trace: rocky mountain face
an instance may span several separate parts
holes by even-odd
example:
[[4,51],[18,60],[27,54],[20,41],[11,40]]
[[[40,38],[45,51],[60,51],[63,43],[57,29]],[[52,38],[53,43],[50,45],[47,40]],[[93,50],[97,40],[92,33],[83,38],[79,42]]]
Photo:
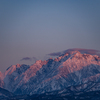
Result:
[[14,96],[14,94],[2,88],[0,88],[0,100],[8,100],[9,99],[10,100],[10,97]]
[[75,91],[79,91],[83,90],[87,92],[100,90],[100,57],[96,55],[92,55],[83,53],[83,54],[78,51],[70,51],[72,52],[67,52],[54,59],[51,59],[51,58],[45,61],[38,60],[36,63],[30,66],[28,65],[21,65],[19,64],[10,66],[3,74],[0,71],[0,87],[1,87],[8,90],[13,93],[18,94],[31,94],[29,95],[35,94],[39,94],[54,91],[58,91],[72,86],[73,91],[74,91],[73,86],[77,86]]
[[35,95],[35,94],[31,96],[28,97],[27,100],[100,100],[100,90],[98,91],[91,91],[87,92],[83,89],[82,88],[80,90],[80,86],[81,88],[83,86],[85,89],[84,85],[85,85],[87,84],[82,84],[78,86],[71,86],[67,88],[60,90],[49,92],[48,92],[41,94]]

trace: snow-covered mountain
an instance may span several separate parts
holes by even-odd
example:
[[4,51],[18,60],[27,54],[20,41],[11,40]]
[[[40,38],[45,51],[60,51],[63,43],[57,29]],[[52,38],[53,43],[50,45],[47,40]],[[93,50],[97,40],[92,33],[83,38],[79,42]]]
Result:
[[[36,61],[36,63],[30,66],[28,65],[21,65],[19,64],[10,66],[3,74],[0,71],[0,87],[2,87],[16,94],[36,94],[36,93],[40,94],[42,93],[49,92],[57,90],[61,90],[70,86],[74,86],[79,85],[80,87],[78,91],[79,91],[84,87],[86,87],[88,90],[89,91],[93,91],[100,90],[100,57],[96,55],[92,55],[79,52],[80,51],[74,50],[76,51],[67,52],[54,59],[51,58],[47,60],[43,61],[40,60]],[[85,85],[91,82],[91,84],[92,88],[88,88]],[[84,86],[80,85],[81,84],[85,84]],[[93,84],[96,83],[96,85]]]
[[0,100],[11,100],[9,98],[13,96],[14,96],[14,94],[2,88],[0,88]]

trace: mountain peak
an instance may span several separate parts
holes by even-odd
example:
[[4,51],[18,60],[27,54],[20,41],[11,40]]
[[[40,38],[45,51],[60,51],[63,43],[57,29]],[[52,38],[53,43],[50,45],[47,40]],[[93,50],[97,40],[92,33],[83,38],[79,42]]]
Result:
[[78,84],[83,83],[87,80],[93,80],[100,81],[99,79],[100,73],[100,57],[96,55],[87,54],[87,53],[80,50],[74,49],[76,50],[69,50],[65,52],[61,53],[63,54],[53,60],[54,59],[50,58],[49,59],[44,61],[40,60],[36,61],[37,62],[30,66],[28,65],[23,64],[21,65],[19,64],[10,66],[6,71],[5,74],[4,78],[1,85],[1,87],[4,81],[4,88],[5,88],[12,92],[17,94],[21,94],[40,93],[47,92],[60,89],[65,88],[69,86]]
[[43,61],[41,60],[37,60],[36,63],[37,64],[41,63]]
[[71,51],[67,52],[71,55],[76,54],[82,54],[77,50],[73,51]]
[[78,51],[83,54],[86,53],[87,54],[96,55],[100,56],[100,51],[99,50],[89,49],[76,48],[71,48],[73,49],[68,49],[60,52],[56,52],[48,54],[48,55],[53,56],[61,56],[65,54],[66,53],[72,54],[74,52]]

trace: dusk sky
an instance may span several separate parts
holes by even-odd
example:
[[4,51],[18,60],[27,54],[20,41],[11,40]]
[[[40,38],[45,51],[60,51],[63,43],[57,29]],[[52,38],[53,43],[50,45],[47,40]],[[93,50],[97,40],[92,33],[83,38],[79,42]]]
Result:
[[38,59],[42,59],[42,60],[46,59],[47,54],[54,53],[52,52],[57,52],[73,48],[78,48],[91,49],[100,50],[100,0],[0,0],[0,71],[4,72],[9,66],[19,63],[20,64],[32,64]]

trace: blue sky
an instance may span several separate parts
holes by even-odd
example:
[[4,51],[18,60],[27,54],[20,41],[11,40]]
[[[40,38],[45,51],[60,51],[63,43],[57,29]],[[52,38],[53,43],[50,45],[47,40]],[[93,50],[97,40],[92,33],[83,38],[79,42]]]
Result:
[[[19,63],[22,64],[22,63],[29,64],[33,64],[35,59],[40,59],[44,60],[46,58],[45,55],[53,52],[57,52],[65,50],[72,48],[76,48],[93,49],[100,50],[100,0],[0,0],[0,69],[1,71],[5,71],[7,67],[11,66],[10,65]],[[28,58],[32,58],[28,60],[26,60]]]

